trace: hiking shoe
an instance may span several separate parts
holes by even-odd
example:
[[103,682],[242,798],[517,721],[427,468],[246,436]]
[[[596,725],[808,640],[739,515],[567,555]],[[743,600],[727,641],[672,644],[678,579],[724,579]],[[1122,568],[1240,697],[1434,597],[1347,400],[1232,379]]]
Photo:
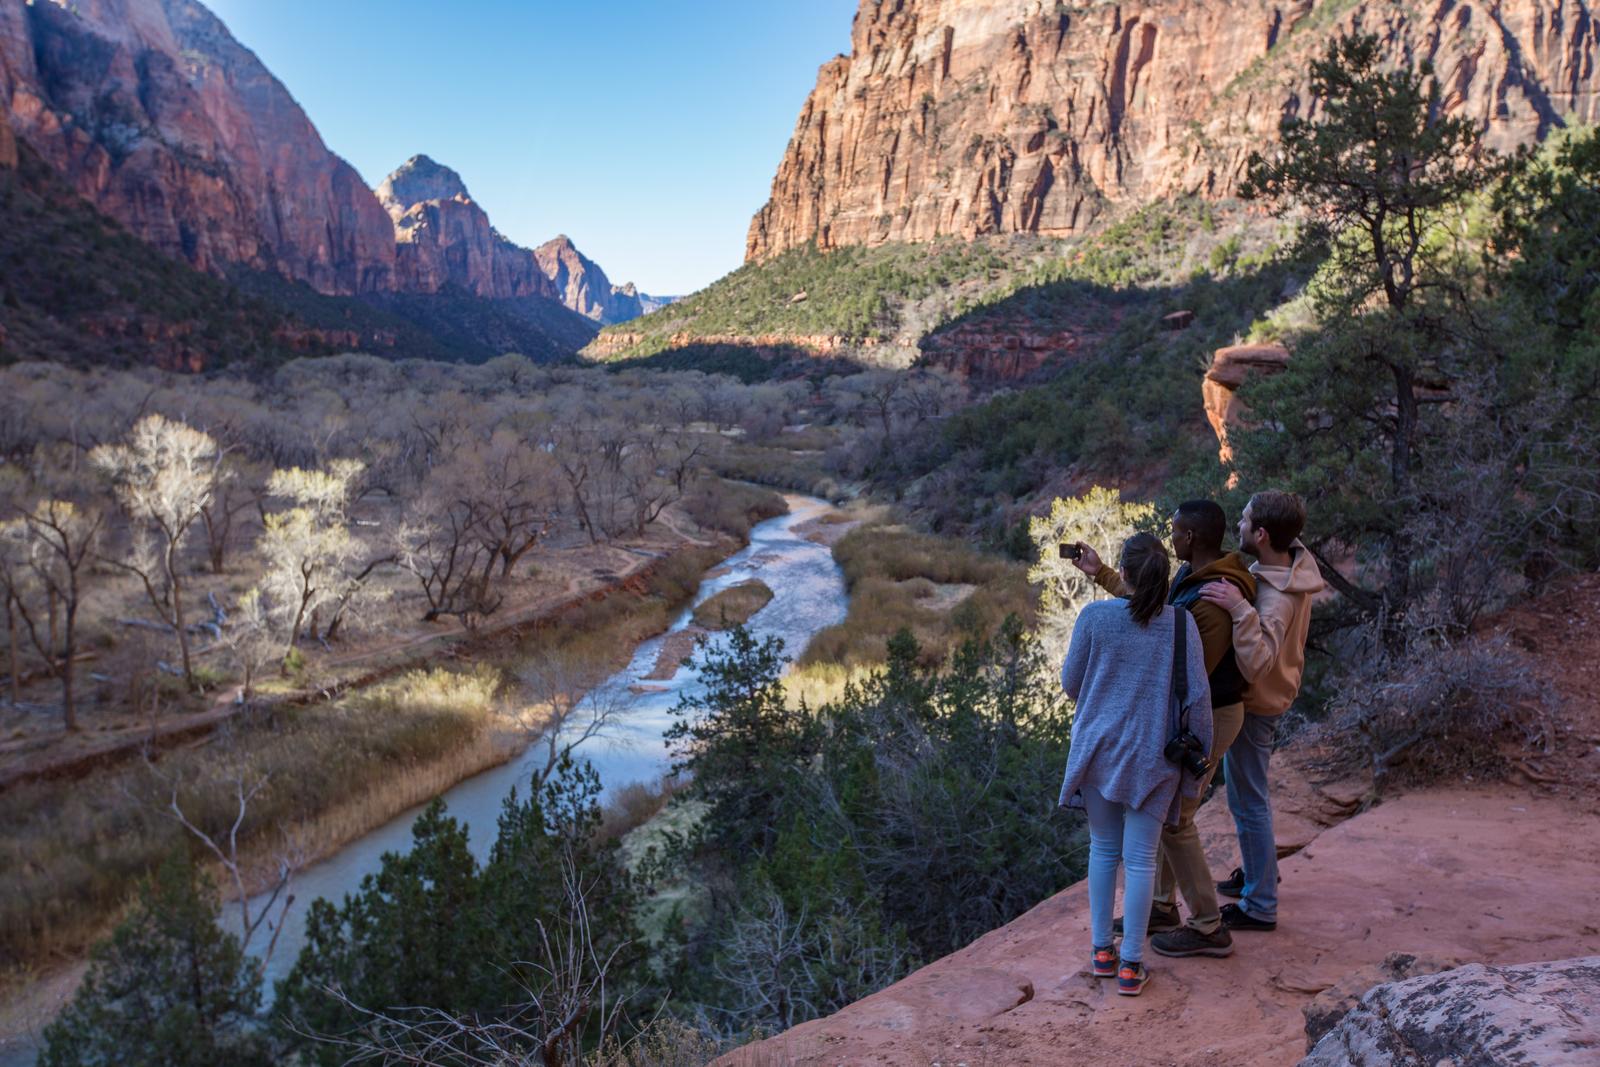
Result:
[[1233,942],[1228,930],[1220,927],[1212,933],[1204,933],[1186,925],[1181,929],[1156,935],[1151,940],[1151,946],[1156,952],[1169,957],[1205,956],[1219,958],[1230,956],[1233,951]]
[[[1242,896],[1245,883],[1245,877],[1242,868],[1235,868],[1227,880],[1216,883],[1216,889],[1219,895],[1223,895],[1237,899]],[[1276,881],[1281,885],[1282,877],[1281,872]]]
[[1228,930],[1274,931],[1276,927],[1276,921],[1267,921],[1252,916],[1236,904],[1229,904],[1222,907],[1221,912],[1222,926]]
[[[1177,905],[1172,903],[1153,902],[1147,928],[1147,936],[1179,929],[1183,924]],[[1124,935],[1124,918],[1119,916],[1114,919],[1113,932],[1117,935]]]
[[1123,960],[1117,973],[1117,994],[1125,996],[1139,996],[1150,979],[1149,973],[1142,962],[1131,962]]
[[1114,946],[1098,947],[1093,950],[1091,962],[1092,975],[1096,978],[1113,978],[1117,976],[1118,957]]

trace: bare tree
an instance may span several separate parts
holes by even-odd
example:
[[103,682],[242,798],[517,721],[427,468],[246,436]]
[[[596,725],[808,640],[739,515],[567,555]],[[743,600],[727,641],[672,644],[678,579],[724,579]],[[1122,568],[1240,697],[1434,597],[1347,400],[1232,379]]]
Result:
[[42,640],[23,600],[15,603],[33,644],[62,684],[63,714],[66,730],[78,730],[75,699],[75,663],[77,656],[78,614],[86,591],[93,558],[103,530],[105,516],[99,509],[56,498],[46,498],[36,502],[21,515],[33,549],[27,566],[44,591],[49,605],[60,608],[59,647],[53,611],[48,642]]
[[189,635],[184,615],[182,550],[190,532],[211,501],[222,456],[210,435],[159,415],[148,415],[135,424],[123,443],[97,446],[90,454],[90,461],[111,479],[118,500],[130,520],[134,541],[124,556],[107,560],[139,578],[150,602],[163,623],[175,631],[180,649],[183,677],[191,689],[195,685]]
[[423,621],[434,621],[446,615],[458,618],[470,631],[480,620],[498,609],[504,598],[491,589],[489,578],[495,560],[477,529],[479,517],[467,503],[426,495],[413,507],[411,516],[395,530],[396,559],[401,568],[416,578],[429,605]]
[[233,819],[221,833],[209,833],[192,818],[181,801],[182,780],[161,770],[146,751],[144,755],[146,768],[164,787],[165,804],[159,809],[197,841],[221,868],[232,886],[239,910],[241,947],[247,952],[258,934],[267,930],[267,942],[262,952],[262,960],[270,960],[294,899],[291,888],[294,879],[306,861],[303,851],[285,836],[282,847],[272,857],[274,875],[261,895],[265,898],[258,907],[253,906],[245,861],[240,856],[240,836],[248,817],[250,805],[269,783],[269,776],[250,777],[240,773],[227,781],[234,798]]
[[279,622],[283,613],[273,611],[261,587],[253,587],[241,596],[234,609],[219,628],[221,644],[241,678],[240,700],[248,704],[254,698],[254,683],[266,666],[282,655],[284,640]]
[[563,755],[575,751],[584,744],[610,737],[622,719],[635,705],[638,697],[624,686],[605,684],[611,672],[603,660],[560,649],[532,659],[521,667],[517,674],[530,698],[520,711],[523,728],[539,736],[546,749],[546,763],[538,778],[545,781],[553,774]]
[[465,504],[475,517],[474,530],[486,550],[499,562],[501,576],[505,577],[551,528],[559,511],[560,468],[550,456],[529,446],[504,429],[482,442],[461,451],[437,473],[436,482],[452,485],[456,500]]
[[27,523],[20,518],[0,522],[0,595],[4,596],[7,637],[8,693],[10,703],[14,706],[19,702],[20,676],[20,626],[27,610],[27,602],[34,594],[37,584],[30,562],[34,548]]
[[259,508],[265,487],[260,466],[231,456],[219,467],[212,496],[200,509],[207,543],[207,555],[213,574],[222,574],[233,542],[237,517],[248,511]]

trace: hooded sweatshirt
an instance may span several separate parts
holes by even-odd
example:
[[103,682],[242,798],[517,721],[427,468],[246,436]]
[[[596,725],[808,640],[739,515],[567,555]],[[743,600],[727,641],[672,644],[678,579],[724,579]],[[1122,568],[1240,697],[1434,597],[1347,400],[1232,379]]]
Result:
[[1255,562],[1248,568],[1257,580],[1258,591],[1255,603],[1244,602],[1232,609],[1233,645],[1237,663],[1249,685],[1244,701],[1246,713],[1265,716],[1278,716],[1291,705],[1299,691],[1303,670],[1312,599],[1325,585],[1313,555],[1298,539],[1291,546],[1291,562],[1288,566],[1273,566]]
[[[1167,602],[1187,608],[1193,616],[1201,639],[1206,670],[1211,683],[1211,701],[1215,709],[1240,703],[1244,697],[1248,675],[1236,660],[1233,622],[1222,608],[1200,598],[1200,591],[1208,583],[1219,580],[1231,583],[1249,600],[1256,596],[1256,581],[1242,554],[1235,552],[1224,556],[1198,571],[1191,571],[1188,563],[1183,564],[1174,578]],[[1115,566],[1101,567],[1095,580],[1100,587],[1114,596],[1127,597],[1132,591]]]

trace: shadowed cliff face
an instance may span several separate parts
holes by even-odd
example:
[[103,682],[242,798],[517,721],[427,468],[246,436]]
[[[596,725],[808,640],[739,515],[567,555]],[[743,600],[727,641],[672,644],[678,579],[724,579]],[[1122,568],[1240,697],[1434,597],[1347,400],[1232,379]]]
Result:
[[66,7],[50,0],[30,4],[9,0],[0,5],[0,95],[15,133],[29,143],[81,196],[155,246],[209,271],[234,263],[280,272],[326,293],[350,294],[391,288],[395,251],[393,226],[356,171],[328,149],[290,94],[205,8],[192,0],[81,0]]
[[1501,148],[1533,140],[1567,117],[1600,122],[1600,27],[1588,0],[1152,0],[1143,4],[1059,4],[1028,0],[863,0],[852,31],[852,52],[823,65],[774,180],[770,200],[751,221],[746,258],[755,261],[814,240],[822,247],[1012,232],[1070,235],[1118,208],[1181,193],[1223,196],[1235,189],[1250,151],[1274,139],[1283,114],[1316,109],[1306,90],[1309,61],[1340,30],[1354,27],[1381,35],[1395,59],[1432,60],[1442,85],[1445,108],[1484,123],[1490,145]]

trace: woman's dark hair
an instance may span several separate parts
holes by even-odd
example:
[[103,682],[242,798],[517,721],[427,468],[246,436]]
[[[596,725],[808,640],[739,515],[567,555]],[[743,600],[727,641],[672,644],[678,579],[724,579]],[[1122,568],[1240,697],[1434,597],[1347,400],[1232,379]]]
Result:
[[1149,533],[1136,533],[1124,542],[1121,552],[1120,566],[1124,576],[1133,589],[1129,599],[1128,609],[1139,626],[1145,626],[1160,613],[1167,596],[1170,567],[1170,558],[1161,540]]

